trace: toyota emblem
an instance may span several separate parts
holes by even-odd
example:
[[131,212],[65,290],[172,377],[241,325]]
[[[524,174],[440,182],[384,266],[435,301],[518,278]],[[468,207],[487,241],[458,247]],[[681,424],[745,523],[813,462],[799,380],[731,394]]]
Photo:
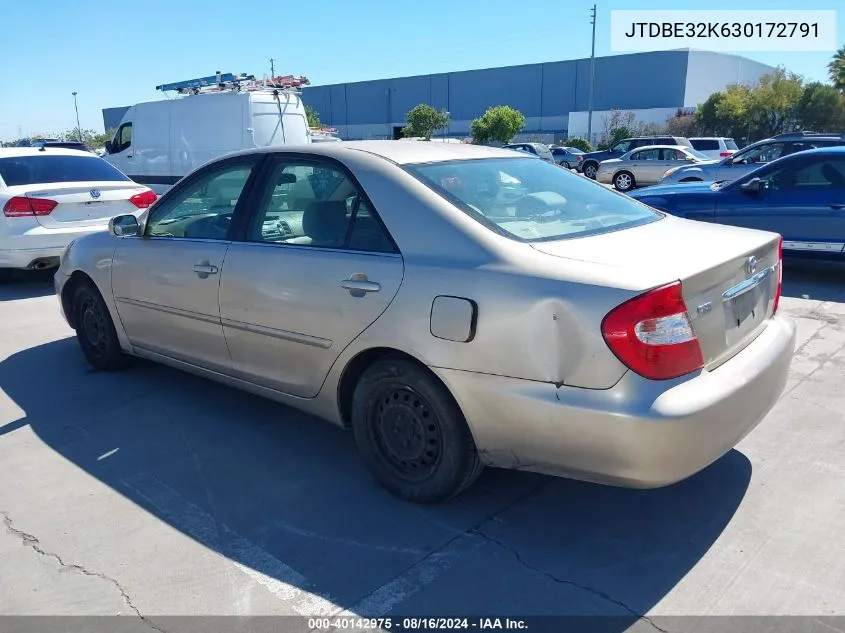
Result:
[[744,266],[746,274],[749,276],[751,276],[755,274],[757,270],[757,265],[758,261],[755,256],[750,256],[746,261]]
[[92,199],[98,199],[100,198],[101,194],[100,190],[96,189],[90,189],[89,193]]

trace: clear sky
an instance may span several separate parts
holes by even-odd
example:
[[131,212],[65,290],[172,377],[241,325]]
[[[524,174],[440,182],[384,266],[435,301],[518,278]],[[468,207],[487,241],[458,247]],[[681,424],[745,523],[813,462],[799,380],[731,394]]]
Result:
[[[0,89],[0,140],[17,139],[19,128],[24,136],[61,132],[76,127],[72,93],[77,90],[81,127],[103,130],[101,109],[160,98],[155,85],[224,72],[269,73],[269,58],[275,58],[277,74],[306,74],[313,85],[589,57],[590,51],[589,12],[594,0],[428,0],[424,2],[373,0],[299,0],[78,0],[1,0],[0,7],[4,29],[0,44],[0,67],[5,73]],[[735,0],[595,0],[598,5],[596,55],[610,55],[610,10],[615,9],[837,9],[837,43],[845,42],[845,2],[841,0],[747,0],[741,3]],[[812,80],[825,80],[830,53],[741,53],[769,65],[782,64]]]

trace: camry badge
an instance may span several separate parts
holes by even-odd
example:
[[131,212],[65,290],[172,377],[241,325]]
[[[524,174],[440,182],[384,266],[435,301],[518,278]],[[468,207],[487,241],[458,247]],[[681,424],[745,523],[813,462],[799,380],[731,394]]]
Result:
[[751,276],[755,274],[757,270],[757,265],[758,261],[755,256],[750,256],[746,261],[744,267],[745,271],[748,276]]
[[100,198],[101,194],[100,190],[96,189],[90,189],[89,193],[92,199],[98,199]]

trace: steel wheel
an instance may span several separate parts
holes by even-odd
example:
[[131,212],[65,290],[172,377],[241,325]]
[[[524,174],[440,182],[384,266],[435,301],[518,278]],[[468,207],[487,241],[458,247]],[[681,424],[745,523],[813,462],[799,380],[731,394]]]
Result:
[[90,346],[91,352],[100,357],[105,354],[107,343],[107,324],[105,316],[94,298],[89,296],[84,299],[81,308],[81,328],[82,332]]
[[593,164],[589,164],[584,167],[584,175],[591,179],[595,179],[597,171],[597,167]]
[[442,432],[439,420],[425,399],[411,387],[400,385],[395,385],[382,390],[373,404],[370,414],[370,424],[381,456],[394,472],[403,479],[410,481],[421,481],[430,477],[439,465],[443,443]]

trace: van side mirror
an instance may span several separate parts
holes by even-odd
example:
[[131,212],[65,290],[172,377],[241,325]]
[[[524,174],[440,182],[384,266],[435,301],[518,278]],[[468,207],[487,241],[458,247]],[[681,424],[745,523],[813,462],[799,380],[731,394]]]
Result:
[[112,151],[112,144],[111,140],[107,140],[104,145],[104,147],[107,153],[111,153]]
[[117,237],[127,237],[140,235],[140,225],[136,217],[130,214],[123,214],[110,219],[108,229],[110,234]]
[[738,188],[745,193],[756,194],[760,192],[762,188],[762,182],[759,177],[755,177],[743,183]]

